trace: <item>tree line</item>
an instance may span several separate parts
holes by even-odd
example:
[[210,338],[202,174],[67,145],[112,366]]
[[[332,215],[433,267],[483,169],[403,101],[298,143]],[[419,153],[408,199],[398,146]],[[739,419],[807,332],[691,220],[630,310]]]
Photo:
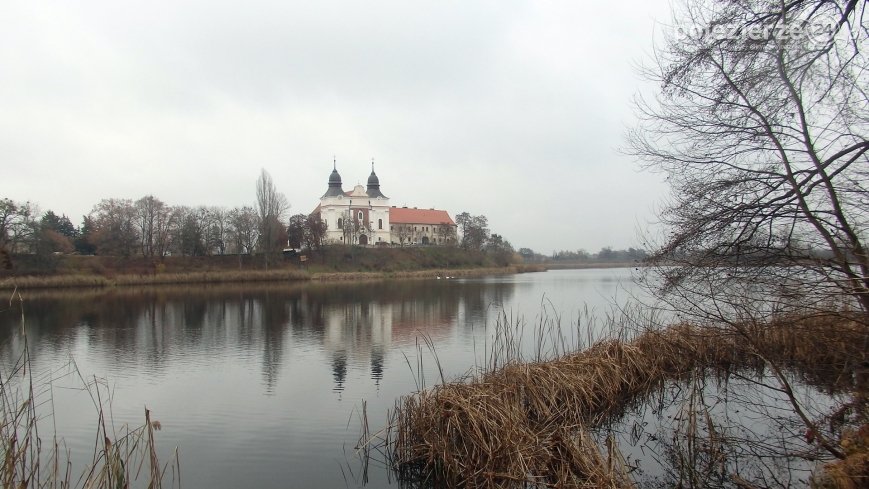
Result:
[[625,249],[614,249],[610,246],[605,246],[595,253],[591,253],[583,249],[555,251],[548,257],[534,253],[532,250],[525,248],[521,249],[520,253],[523,257],[528,256],[545,260],[560,261],[589,262],[600,262],[621,263],[636,262],[644,260],[649,256],[646,250],[632,247]]
[[[137,199],[109,198],[100,200],[88,215],[83,216],[79,225],[75,225],[67,215],[48,210],[43,213],[36,204],[0,198],[0,250],[9,255],[24,254],[46,255],[75,253],[130,257],[241,255],[264,254],[265,258],[287,246],[297,249],[318,250],[324,243],[327,228],[318,214],[298,214],[287,217],[290,206],[284,194],[278,191],[271,176],[263,169],[256,183],[256,200],[254,205],[233,207],[172,205],[150,194]],[[491,233],[486,216],[461,212],[455,218],[461,233],[461,240],[456,240],[452,232],[448,233],[453,239],[444,241],[468,250],[484,252],[505,263],[512,261],[515,253],[512,245],[499,234]]]
[[[35,254],[72,253],[123,256],[163,257],[171,255],[182,256],[269,253],[282,249],[286,245],[288,234],[286,215],[290,207],[286,197],[278,191],[269,173],[263,169],[256,183],[256,205],[235,207],[171,205],[152,195],[147,195],[136,200],[117,198],[101,199],[76,227],[65,213],[60,215],[51,210],[42,213],[37,205],[30,202],[17,202],[7,198],[0,199],[0,248],[11,254]],[[316,216],[308,216],[304,227],[308,235],[306,242],[315,247],[321,244],[325,228]]]

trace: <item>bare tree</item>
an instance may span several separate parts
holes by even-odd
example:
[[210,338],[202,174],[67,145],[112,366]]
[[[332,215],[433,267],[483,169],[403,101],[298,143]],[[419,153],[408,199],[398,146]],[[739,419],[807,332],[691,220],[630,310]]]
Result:
[[399,240],[399,245],[403,246],[412,242],[413,234],[413,230],[412,226],[405,224],[398,224],[398,229],[397,233]]
[[134,205],[140,240],[140,245],[142,256],[149,257],[162,256],[159,244],[161,237],[161,232],[164,226],[167,218],[169,209],[163,202],[152,195],[148,195],[136,201]]
[[490,231],[488,227],[488,221],[485,215],[472,215],[467,212],[461,212],[456,217],[456,222],[462,233],[461,246],[464,248],[478,251],[482,250],[488,239]]
[[36,217],[39,213],[37,207],[29,202],[22,203],[3,198],[0,202],[0,250],[5,250],[10,253],[17,253],[30,248],[38,229]]
[[[869,72],[865,53],[860,50],[866,32],[861,23],[865,2],[734,0],[722,2],[691,2],[674,18],[683,35],[671,37],[657,56],[658,65],[644,73],[662,87],[655,101],[640,101],[641,126],[630,134],[630,150],[650,169],[664,173],[673,190],[660,218],[668,230],[652,258],[659,290],[683,313],[703,318],[712,310],[727,314],[751,311],[758,314],[811,307],[826,311],[835,303],[869,312],[869,259],[865,243],[869,213],[867,123],[869,119]],[[710,304],[710,291],[715,291],[716,304]]]
[[326,223],[323,221],[320,213],[316,213],[308,216],[305,223],[304,234],[304,239],[307,247],[312,250],[319,250],[323,244],[326,234]]
[[305,241],[306,224],[307,222],[308,216],[301,214],[297,214],[290,217],[287,232],[289,246],[296,249],[300,249]]
[[263,168],[256,184],[257,209],[260,227],[260,246],[264,253],[266,268],[269,263],[269,254],[274,252],[281,243],[277,243],[278,237],[285,233],[285,228],[283,221],[286,213],[290,207],[285,196],[278,191],[270,174]]
[[[657,65],[644,73],[662,88],[656,100],[639,100],[642,123],[629,135],[630,149],[650,170],[662,172],[672,189],[660,217],[666,233],[652,244],[653,252],[645,279],[651,290],[679,316],[701,324],[726,328],[765,364],[773,380],[757,381],[757,385],[783,394],[811,441],[824,449],[827,457],[844,458],[833,428],[824,429],[823,412],[810,410],[797,397],[785,367],[773,361],[755,332],[776,318],[788,318],[790,325],[807,316],[836,314],[869,326],[869,260],[865,242],[869,217],[869,157],[869,95],[869,65],[862,49],[867,30],[861,23],[866,3],[848,1],[692,0],[673,18],[677,31],[656,54]],[[865,356],[851,359],[856,364],[867,361]]]
[[94,208],[92,214],[95,229],[93,233],[92,239],[97,248],[97,254],[124,256],[128,257],[134,254],[140,242],[136,220],[136,210],[131,199],[112,199],[102,199]]
[[447,245],[456,245],[456,226],[451,225],[447,223],[442,223],[434,227],[434,232],[438,239],[439,243]]
[[217,254],[222,255],[226,253],[227,243],[229,240],[229,213],[224,208],[218,207],[210,207],[208,211],[209,215],[210,230],[209,232],[210,246]]
[[235,254],[252,254],[256,248],[259,238],[259,227],[257,215],[253,208],[248,206],[239,208],[235,208],[229,211],[229,225],[231,240],[234,245]]
[[368,234],[370,237],[371,231],[369,224],[358,217],[359,210],[347,207],[349,208],[343,212],[342,230],[345,244],[352,245],[359,244],[359,239],[364,234]]

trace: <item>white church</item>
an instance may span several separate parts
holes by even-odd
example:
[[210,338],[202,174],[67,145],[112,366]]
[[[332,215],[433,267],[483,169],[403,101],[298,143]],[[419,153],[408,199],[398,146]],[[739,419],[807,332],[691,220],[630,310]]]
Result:
[[333,170],[329,178],[327,192],[320,198],[320,202],[313,213],[319,213],[326,226],[325,242],[331,244],[351,244],[370,246],[447,245],[456,244],[456,224],[446,211],[434,209],[422,209],[390,206],[389,198],[381,192],[379,179],[375,173],[373,162],[371,173],[367,181],[367,188],[357,184],[352,191],[343,191],[341,177],[333,162]]

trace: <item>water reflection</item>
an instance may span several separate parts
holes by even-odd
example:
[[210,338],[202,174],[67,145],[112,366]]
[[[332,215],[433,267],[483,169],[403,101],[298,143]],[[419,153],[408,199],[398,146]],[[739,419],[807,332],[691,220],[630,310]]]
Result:
[[[618,288],[629,283],[629,270],[585,270],[539,273],[474,279],[352,283],[260,284],[112,289],[108,290],[23,292],[28,338],[35,369],[60,371],[73,357],[84,378],[106,378],[112,386],[114,423],[138,423],[144,405],[164,424],[158,440],[168,458],[173,447],[180,446],[186,487],[348,487],[355,478],[340,467],[359,437],[355,415],[362,399],[366,399],[373,428],[381,425],[396,399],[417,389],[416,365],[422,360],[429,385],[439,377],[421,337],[432,339],[447,379],[473,370],[492,335],[494,317],[503,308],[514,317],[525,315],[533,325],[543,300],[574,330],[571,316],[585,305],[605,312]],[[91,399],[76,386],[77,376],[56,375],[53,389],[53,403],[61,407],[54,421],[76,460],[90,459],[96,416]],[[19,305],[0,300],[0,374],[6,373],[22,347]],[[369,487],[390,486],[388,470],[371,470]]]
[[[34,363],[48,362],[73,350],[99,355],[117,367],[142,369],[159,376],[180,355],[236,354],[258,361],[265,393],[272,393],[279,380],[282,364],[292,348],[326,352],[336,392],[344,391],[349,367],[366,365],[371,379],[379,386],[386,373],[385,352],[398,346],[413,345],[422,334],[437,342],[454,335],[457,328],[473,327],[474,322],[484,322],[489,307],[511,299],[514,287],[512,282],[405,281],[338,284],[172,287],[49,292],[25,294],[25,315],[31,343],[38,346],[32,353]],[[21,317],[14,309],[0,312],[0,356],[9,361],[21,347],[17,330]]]

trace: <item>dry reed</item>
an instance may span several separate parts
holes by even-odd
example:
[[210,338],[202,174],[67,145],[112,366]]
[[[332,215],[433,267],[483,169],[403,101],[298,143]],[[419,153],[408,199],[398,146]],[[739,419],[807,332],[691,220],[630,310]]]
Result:
[[[864,358],[867,333],[866,325],[837,316],[761,324],[732,325],[720,328],[700,327],[682,324],[637,335],[633,340],[606,339],[585,350],[548,361],[521,363],[515,354],[477,375],[444,384],[401,398],[381,439],[362,442],[380,444],[402,479],[432,480],[451,486],[474,487],[629,487],[633,486],[614,441],[610,440],[602,448],[592,439],[589,429],[621,416],[628,407],[663,387],[666,381],[688,380],[699,372],[724,376],[739,369],[785,368],[799,372],[818,372],[828,380],[853,384],[853,378],[843,374],[854,370],[853,362]],[[808,418],[803,418],[820,439],[823,430]]]
[[[72,362],[73,370],[81,381],[81,388],[89,394],[94,404],[97,423],[92,458],[78,478],[74,478],[71,454],[65,448],[64,440],[58,437],[56,426],[48,438],[42,432],[54,418],[55,407],[52,392],[53,372],[46,378],[35,377],[30,358],[26,325],[22,306],[20,333],[24,347],[9,372],[0,377],[0,484],[5,488],[60,488],[106,489],[140,487],[156,488],[181,486],[180,462],[177,448],[171,461],[161,465],[157,455],[155,432],[161,428],[160,422],[151,419],[150,411],[145,409],[143,424],[137,427],[125,425],[116,430],[111,423],[111,404],[107,400],[110,389],[106,382],[95,377],[87,382]],[[20,306],[23,302],[19,294],[14,294]],[[10,299],[10,309],[14,302]]]
[[47,288],[101,287],[122,286],[151,285],[186,284],[207,284],[216,283],[298,281],[308,280],[312,277],[306,271],[282,269],[284,270],[222,270],[195,272],[140,274],[127,274],[110,277],[101,275],[62,275],[11,277],[0,280],[0,290]]
[[469,277],[544,271],[543,266],[527,265],[516,265],[507,267],[494,268],[438,269],[385,272],[325,272],[311,273],[305,270],[291,269],[257,270],[218,270],[170,273],[122,274],[111,276],[92,274],[79,274],[9,277],[0,279],[0,291],[17,289],[82,288],[147,285],[200,284],[274,282],[298,282],[311,280],[322,281],[348,281],[394,279],[421,279]]

